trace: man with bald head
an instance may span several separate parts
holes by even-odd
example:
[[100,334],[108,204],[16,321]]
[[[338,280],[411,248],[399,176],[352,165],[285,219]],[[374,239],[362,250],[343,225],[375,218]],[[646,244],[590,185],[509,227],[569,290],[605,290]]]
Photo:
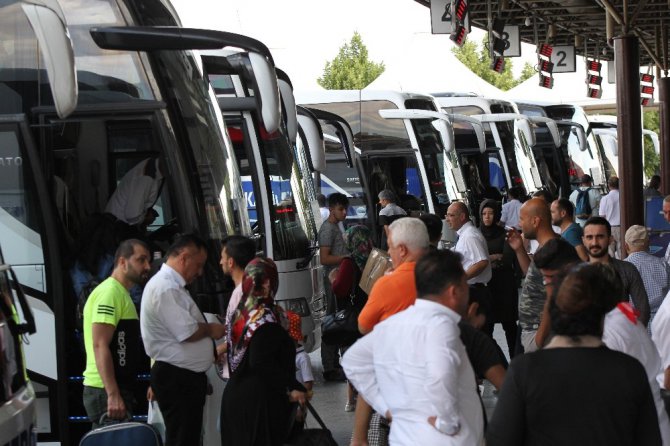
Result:
[[[521,330],[521,342],[525,352],[535,351],[543,345],[546,333],[542,324],[542,314],[546,298],[546,294],[541,271],[537,268],[528,255],[525,250],[522,237],[517,231],[511,230],[508,234],[509,245],[515,252],[522,270],[526,274],[522,287],[522,291],[519,301],[519,322]],[[538,198],[534,198],[524,203],[520,210],[519,224],[524,239],[537,241],[540,249],[548,241],[558,237],[551,227],[552,218],[548,203]]]
[[475,296],[487,317],[487,322],[484,331],[492,337],[493,326],[490,311],[491,294],[487,287],[488,282],[492,279],[492,272],[486,240],[481,233],[470,220],[469,210],[463,202],[454,202],[449,206],[446,216],[447,223],[451,229],[457,232],[458,238],[454,251],[462,255],[462,264],[466,274],[466,279],[469,286],[471,295]]

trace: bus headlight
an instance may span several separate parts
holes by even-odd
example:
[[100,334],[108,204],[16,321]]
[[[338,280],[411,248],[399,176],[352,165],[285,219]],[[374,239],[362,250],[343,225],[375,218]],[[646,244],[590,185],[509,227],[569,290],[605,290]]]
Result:
[[302,317],[309,316],[311,313],[309,305],[306,298],[295,298],[297,299],[292,299],[277,301],[278,304],[282,306],[285,310],[290,311],[297,314]]

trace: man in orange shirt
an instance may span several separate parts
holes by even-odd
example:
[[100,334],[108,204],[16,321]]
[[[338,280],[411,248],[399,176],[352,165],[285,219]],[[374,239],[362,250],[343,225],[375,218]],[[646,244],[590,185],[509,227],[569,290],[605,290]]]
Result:
[[[390,274],[382,277],[374,284],[367,301],[359,316],[358,322],[361,333],[366,334],[370,332],[376,324],[414,304],[416,297],[416,290],[414,270],[417,261],[427,250],[429,246],[429,239],[426,226],[419,218],[404,217],[394,221],[389,227],[387,235],[388,250],[394,269]],[[372,411],[369,405],[359,396],[356,408],[354,430],[350,446],[361,446],[368,445],[367,437]]]

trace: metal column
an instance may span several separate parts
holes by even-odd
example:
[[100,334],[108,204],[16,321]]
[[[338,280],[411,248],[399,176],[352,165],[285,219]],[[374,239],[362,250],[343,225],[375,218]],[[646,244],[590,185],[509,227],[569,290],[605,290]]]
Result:
[[643,155],[640,93],[639,44],[637,37],[628,35],[614,38],[616,65],[617,116],[620,190],[621,232],[622,238],[628,227],[637,224],[644,225],[643,176]]
[[659,94],[659,113],[660,135],[660,157],[661,167],[660,171],[661,181],[661,190],[664,195],[670,194],[670,78],[658,78]]

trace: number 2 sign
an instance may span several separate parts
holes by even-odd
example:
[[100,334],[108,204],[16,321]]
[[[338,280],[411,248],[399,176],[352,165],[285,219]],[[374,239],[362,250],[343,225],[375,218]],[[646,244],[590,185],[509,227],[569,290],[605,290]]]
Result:
[[551,61],[554,65],[553,73],[559,73],[576,72],[576,66],[575,47],[571,45],[565,46],[554,46],[551,57]]

